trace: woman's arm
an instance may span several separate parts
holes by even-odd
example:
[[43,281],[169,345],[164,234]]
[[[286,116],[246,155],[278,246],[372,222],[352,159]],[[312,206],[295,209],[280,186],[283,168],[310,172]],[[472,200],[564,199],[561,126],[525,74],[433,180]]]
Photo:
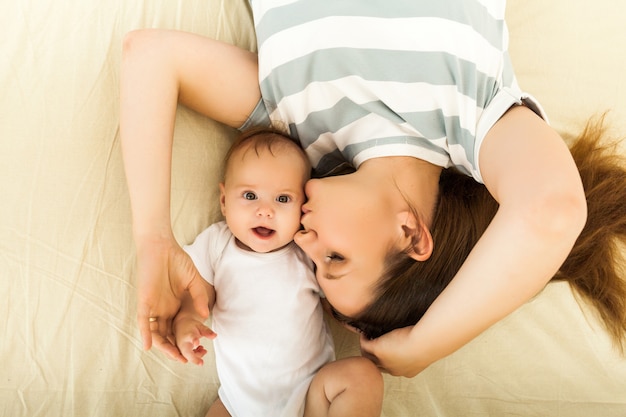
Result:
[[506,316],[539,292],[554,275],[571,250],[586,221],[586,203],[580,176],[567,147],[559,135],[530,110],[524,107],[515,107],[507,112],[488,133],[482,146],[480,160],[481,171],[486,186],[500,205],[498,212],[454,278],[415,326],[395,331],[374,341],[361,341],[367,355],[374,355],[381,366],[396,375],[413,376],[435,361],[457,350],[493,324]]
[[[124,40],[121,74],[121,104],[120,129],[124,161],[133,217],[133,234],[137,249],[138,302],[137,316],[144,347],[150,349],[153,336],[166,344],[171,333],[171,319],[179,309],[181,295],[187,290],[191,294],[198,312],[207,317],[207,300],[198,284],[201,280],[194,266],[175,240],[171,229],[170,208],[170,188],[172,145],[176,107],[179,102],[218,121],[234,127],[240,126],[252,111],[260,97],[257,75],[257,62],[255,54],[227,44],[189,33],[159,30],[144,30],[129,33]],[[149,317],[156,317],[158,325],[150,328]]]

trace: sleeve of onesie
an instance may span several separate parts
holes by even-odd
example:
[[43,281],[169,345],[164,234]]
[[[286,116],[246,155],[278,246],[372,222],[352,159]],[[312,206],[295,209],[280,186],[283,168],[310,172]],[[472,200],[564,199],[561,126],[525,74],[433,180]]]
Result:
[[185,245],[183,248],[191,258],[201,276],[210,284],[215,286],[215,272],[224,250],[232,238],[232,234],[224,221],[221,221],[210,226],[199,234],[191,245]]

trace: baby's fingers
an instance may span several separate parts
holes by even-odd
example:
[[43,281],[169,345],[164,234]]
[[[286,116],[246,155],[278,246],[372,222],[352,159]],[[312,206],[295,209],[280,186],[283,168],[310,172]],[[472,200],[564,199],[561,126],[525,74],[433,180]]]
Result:
[[200,358],[204,357],[208,351],[201,345],[194,349],[195,354]]
[[185,358],[185,359],[194,364],[199,365],[203,365],[202,357],[206,354],[201,352],[205,349],[197,341],[192,342],[188,342],[180,344],[179,347],[181,353]]
[[206,326],[203,326],[198,328],[202,337],[205,337],[211,339],[213,339],[218,336],[217,335],[213,330]]

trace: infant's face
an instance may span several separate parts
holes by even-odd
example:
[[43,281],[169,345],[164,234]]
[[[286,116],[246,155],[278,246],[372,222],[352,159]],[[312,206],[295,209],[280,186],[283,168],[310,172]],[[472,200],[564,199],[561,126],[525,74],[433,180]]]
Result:
[[242,247],[258,252],[265,253],[278,249],[289,243],[300,226],[301,207],[304,202],[304,184],[308,177],[308,167],[296,150],[282,146],[278,151],[274,150],[273,155],[268,149],[260,149],[258,153],[254,151],[239,150],[232,156],[224,184],[220,185],[222,212],[230,229]]

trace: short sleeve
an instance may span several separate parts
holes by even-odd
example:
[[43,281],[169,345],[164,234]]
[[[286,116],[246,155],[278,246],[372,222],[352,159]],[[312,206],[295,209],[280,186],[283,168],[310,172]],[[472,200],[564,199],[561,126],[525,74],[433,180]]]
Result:
[[214,285],[214,279],[216,266],[220,259],[224,249],[233,235],[224,222],[219,222],[210,226],[199,234],[191,245],[185,245],[183,248],[191,258],[195,266],[200,274],[209,284]]

